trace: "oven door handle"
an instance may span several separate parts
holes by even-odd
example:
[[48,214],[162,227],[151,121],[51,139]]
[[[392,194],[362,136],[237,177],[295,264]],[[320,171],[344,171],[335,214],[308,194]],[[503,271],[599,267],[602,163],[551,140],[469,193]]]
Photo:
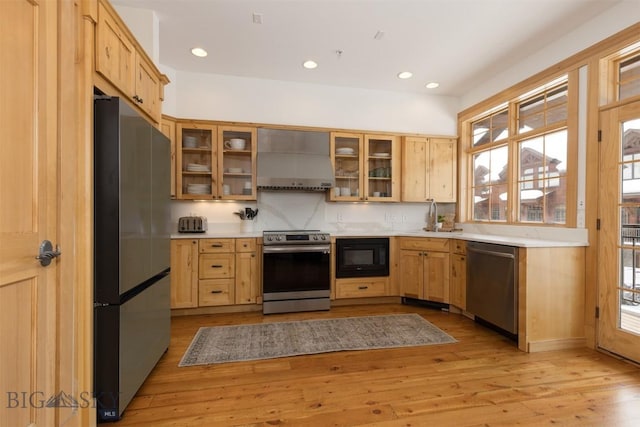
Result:
[[317,253],[330,254],[330,245],[300,245],[298,246],[292,245],[290,246],[264,246],[263,251],[264,254],[273,253]]

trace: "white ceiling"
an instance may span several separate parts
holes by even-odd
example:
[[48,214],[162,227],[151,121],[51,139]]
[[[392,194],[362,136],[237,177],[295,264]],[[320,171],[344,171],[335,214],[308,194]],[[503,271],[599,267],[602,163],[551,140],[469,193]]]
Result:
[[[177,70],[393,91],[406,91],[439,95],[460,96],[506,67],[514,64],[617,4],[619,0],[111,0],[116,5],[155,10],[159,21],[159,63]],[[204,60],[191,56],[190,49],[196,46],[204,47],[210,53]],[[302,62],[311,58],[320,64],[315,70],[303,69]],[[413,79],[401,80],[395,76],[401,71],[413,71]],[[440,82],[440,88],[429,90],[423,86],[430,81]],[[262,14],[263,24],[253,24],[253,13]],[[373,39],[377,31],[385,32],[380,40]]]

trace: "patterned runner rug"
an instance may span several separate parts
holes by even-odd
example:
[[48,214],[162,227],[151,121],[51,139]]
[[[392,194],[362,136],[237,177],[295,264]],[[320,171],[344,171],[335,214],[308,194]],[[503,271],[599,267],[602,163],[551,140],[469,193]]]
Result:
[[339,351],[375,349],[453,343],[458,341],[417,314],[395,314],[391,315],[341,318],[286,322],[279,322],[243,325],[204,327],[199,329],[179,364],[180,367],[239,361],[255,360]]

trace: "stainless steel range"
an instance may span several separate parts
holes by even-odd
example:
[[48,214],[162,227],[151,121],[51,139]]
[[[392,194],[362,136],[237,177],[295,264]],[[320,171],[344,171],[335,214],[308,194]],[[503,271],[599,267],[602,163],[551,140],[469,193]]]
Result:
[[285,231],[263,231],[263,314],[305,311],[330,310],[330,257],[331,249],[329,233],[313,230],[289,230]]

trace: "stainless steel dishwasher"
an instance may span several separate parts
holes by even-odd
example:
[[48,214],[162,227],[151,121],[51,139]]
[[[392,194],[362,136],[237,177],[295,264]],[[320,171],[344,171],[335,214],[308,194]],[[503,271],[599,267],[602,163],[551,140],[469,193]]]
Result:
[[518,329],[518,247],[478,242],[467,242],[467,310],[482,320],[496,326],[510,334],[517,335]]

